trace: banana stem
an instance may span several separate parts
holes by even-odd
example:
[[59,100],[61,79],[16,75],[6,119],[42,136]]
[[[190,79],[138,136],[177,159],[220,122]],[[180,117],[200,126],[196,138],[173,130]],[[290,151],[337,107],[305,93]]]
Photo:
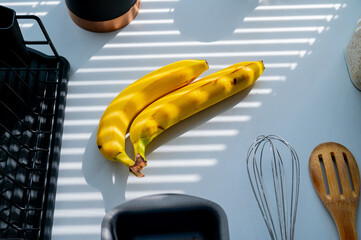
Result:
[[128,157],[128,156],[126,153],[122,152],[123,153],[119,153],[114,160],[122,163],[128,167],[131,173],[138,177],[142,177],[145,175],[140,171],[146,166],[146,162],[140,154],[137,154],[135,161],[134,161]]
[[145,149],[146,145],[142,139],[137,142],[133,144],[134,151],[135,155],[135,164],[129,168],[131,172],[132,173],[136,176],[139,177],[143,177],[144,175],[141,171],[147,164],[145,157]]
[[138,153],[137,155],[136,153],[136,158],[135,163],[134,165],[129,167],[131,173],[135,175],[135,176],[141,178],[139,177],[144,177],[144,174],[140,171],[146,166],[146,162],[142,156]]

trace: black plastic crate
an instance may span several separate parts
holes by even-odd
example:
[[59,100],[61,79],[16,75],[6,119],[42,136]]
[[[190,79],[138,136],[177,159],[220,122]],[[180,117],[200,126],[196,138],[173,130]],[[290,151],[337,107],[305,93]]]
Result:
[[25,41],[25,45],[48,45],[52,50],[55,56],[49,56],[27,47],[31,62],[24,67],[11,67],[5,61],[0,61],[0,238],[23,239],[50,239],[52,224],[59,164],[65,104],[67,89],[69,65],[66,59],[59,56],[50,39],[40,19],[35,16],[17,16],[17,19],[28,19],[36,21],[44,34],[46,41]]

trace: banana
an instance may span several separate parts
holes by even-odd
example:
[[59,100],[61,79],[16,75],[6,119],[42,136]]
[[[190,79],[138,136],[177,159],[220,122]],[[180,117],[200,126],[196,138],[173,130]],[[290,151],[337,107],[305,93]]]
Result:
[[146,106],[150,104],[159,98],[190,83],[208,69],[208,63],[204,60],[194,60],[184,60],[169,64],[144,76],[127,87],[116,96],[108,106],[100,119],[97,131],[97,145],[100,152],[106,159],[123,163],[131,170],[129,171],[139,177],[142,176],[138,168],[143,168],[143,162],[134,161],[125,153],[125,136],[131,123],[139,112],[143,110]]
[[[264,71],[264,65],[262,61],[256,61],[252,62],[241,62],[214,73],[162,97],[147,107],[140,113],[137,116],[132,123],[129,130],[129,135],[134,148],[135,158],[137,162],[143,162],[142,166],[146,166],[145,150],[147,145],[158,135],[173,125],[206,108],[229,97],[253,84]],[[143,175],[140,171],[137,175]],[[142,167],[137,169],[141,171]]]

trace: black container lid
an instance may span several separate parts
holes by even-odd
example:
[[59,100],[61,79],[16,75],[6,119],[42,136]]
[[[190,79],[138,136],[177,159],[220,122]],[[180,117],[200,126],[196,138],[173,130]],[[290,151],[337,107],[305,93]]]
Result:
[[66,4],[70,11],[79,17],[86,20],[91,21],[107,21],[118,17],[129,11],[130,8],[135,4],[136,0],[66,0]]

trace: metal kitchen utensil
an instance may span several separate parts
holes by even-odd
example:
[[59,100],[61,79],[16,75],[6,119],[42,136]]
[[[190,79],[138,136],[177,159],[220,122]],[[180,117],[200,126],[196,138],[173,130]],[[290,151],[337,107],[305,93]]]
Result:
[[18,23],[15,11],[14,10],[0,5],[0,60],[4,61],[7,64],[13,67],[24,67],[30,63],[30,60],[28,52],[21,32]]
[[0,60],[0,190],[0,239],[17,239],[30,240],[34,239],[45,240],[51,238],[51,233],[60,156],[61,143],[68,78],[69,64],[66,59],[58,55],[40,19],[36,16],[28,15],[16,18],[29,19],[24,21],[36,21],[42,31],[45,40],[37,41],[25,41],[29,45],[34,44],[48,47],[53,50],[53,54],[49,56],[27,47],[30,64],[15,67],[4,60]]
[[298,156],[292,146],[279,136],[273,135],[266,136],[262,135],[257,137],[248,150],[247,157],[247,170],[252,189],[264,220],[272,240],[289,240],[294,239],[294,235],[300,183],[300,168]]
[[332,216],[337,226],[339,234],[341,240],[357,240],[356,223],[356,216],[360,190],[360,175],[358,167],[354,157],[350,151],[347,148],[340,144],[332,142],[319,144],[312,152],[309,161],[309,172],[314,186],[320,198]]

